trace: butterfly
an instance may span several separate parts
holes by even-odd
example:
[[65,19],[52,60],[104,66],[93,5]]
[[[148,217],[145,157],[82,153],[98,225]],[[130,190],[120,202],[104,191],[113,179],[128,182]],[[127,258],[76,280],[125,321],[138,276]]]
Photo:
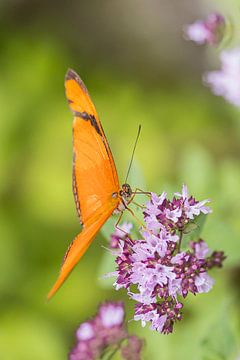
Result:
[[65,87],[67,100],[70,108],[74,116],[73,125],[73,161],[72,184],[74,198],[77,211],[82,227],[82,231],[77,235],[70,245],[64,257],[59,276],[48,295],[48,300],[52,297],[63,283],[90,245],[98,232],[103,225],[116,209],[122,211],[126,208],[133,194],[132,190],[129,184],[124,184],[120,187],[117,171],[111,151],[93,102],[92,102],[86,87],[81,79],[75,71],[68,69],[65,79]]

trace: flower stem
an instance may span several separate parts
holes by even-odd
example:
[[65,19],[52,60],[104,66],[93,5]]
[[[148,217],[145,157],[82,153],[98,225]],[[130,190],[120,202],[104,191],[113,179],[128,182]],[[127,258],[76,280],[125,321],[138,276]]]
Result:
[[100,357],[100,359],[107,360],[111,360],[120,348],[121,346],[122,341],[120,341],[115,348],[114,347],[112,352],[108,351],[106,352],[108,353],[104,352]]
[[109,357],[106,358],[106,360],[111,360],[115,354],[116,354],[120,347],[119,345],[112,351],[114,352],[110,353]]
[[178,248],[178,254],[181,250],[181,245],[183,236],[183,232],[184,231],[180,230],[180,234]]

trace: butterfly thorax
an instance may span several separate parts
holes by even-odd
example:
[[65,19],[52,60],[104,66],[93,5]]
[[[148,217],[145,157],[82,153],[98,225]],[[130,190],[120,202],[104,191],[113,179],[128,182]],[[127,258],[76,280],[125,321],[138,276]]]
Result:
[[119,202],[115,210],[114,211],[115,214],[119,214],[117,213],[122,212],[126,209],[127,205],[131,199],[132,195],[132,190],[130,186],[130,185],[125,183],[124,185],[123,183],[121,190],[118,192],[114,192],[112,195],[113,198],[119,199]]

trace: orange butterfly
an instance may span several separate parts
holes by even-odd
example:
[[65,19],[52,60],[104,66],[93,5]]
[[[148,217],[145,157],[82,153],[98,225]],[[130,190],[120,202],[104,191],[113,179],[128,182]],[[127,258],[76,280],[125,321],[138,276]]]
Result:
[[119,183],[117,172],[110,148],[106,138],[97,113],[86,88],[83,82],[78,75],[71,69],[66,73],[65,83],[66,95],[70,108],[74,114],[73,129],[73,172],[72,176],[73,192],[78,215],[83,228],[80,234],[74,239],[66,253],[63,262],[58,279],[48,294],[48,300],[52,297],[59,288],[90,245],[99,230],[111,215],[116,208],[123,212],[132,196],[132,192],[131,187],[127,184],[123,184],[121,190]]

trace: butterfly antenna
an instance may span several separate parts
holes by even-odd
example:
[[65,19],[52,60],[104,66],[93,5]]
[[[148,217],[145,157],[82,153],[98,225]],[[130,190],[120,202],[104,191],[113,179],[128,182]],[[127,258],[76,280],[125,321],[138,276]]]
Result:
[[137,144],[140,134],[141,130],[141,125],[139,125],[138,131],[134,146],[131,158],[128,169],[125,181],[126,184],[129,174],[132,164],[134,156],[135,151]]

